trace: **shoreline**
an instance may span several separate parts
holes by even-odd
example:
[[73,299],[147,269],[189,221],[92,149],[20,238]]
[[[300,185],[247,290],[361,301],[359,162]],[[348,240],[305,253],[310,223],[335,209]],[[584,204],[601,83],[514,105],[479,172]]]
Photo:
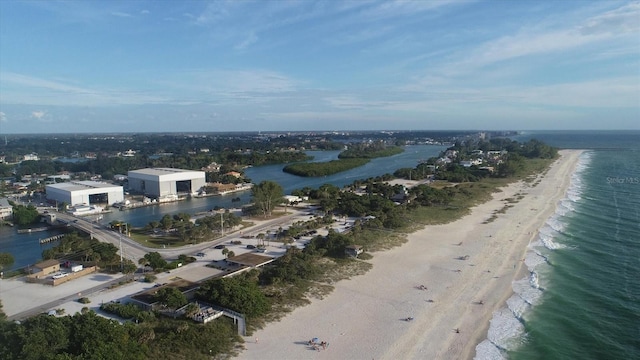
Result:
[[[311,304],[294,310],[278,322],[267,324],[265,328],[255,332],[254,337],[260,338],[260,343],[246,338],[245,349],[238,357],[245,359],[299,359],[311,357],[365,359],[427,358],[472,359],[477,345],[486,339],[493,312],[503,307],[513,292],[512,283],[526,276],[526,267],[523,262],[528,247],[546,221],[556,210],[558,201],[565,195],[581,151],[577,150],[562,150],[560,158],[551,165],[547,172],[538,176],[540,183],[536,186],[522,181],[505,186],[488,201],[472,208],[470,214],[448,224],[428,226],[408,235],[408,242],[397,248],[377,253],[371,261],[374,266],[367,274],[336,283],[334,291],[322,300],[313,299]],[[520,195],[524,197],[493,221],[486,223],[495,211],[505,206],[505,200]],[[330,343],[330,349],[316,352],[306,345],[307,340],[315,337]],[[419,290],[418,285],[425,285],[427,290]],[[402,321],[407,317],[413,317],[412,322]]]

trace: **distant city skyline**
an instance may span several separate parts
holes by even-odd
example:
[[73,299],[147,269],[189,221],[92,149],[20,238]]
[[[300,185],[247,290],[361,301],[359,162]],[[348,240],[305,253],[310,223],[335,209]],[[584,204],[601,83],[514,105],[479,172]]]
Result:
[[640,129],[640,2],[632,1],[325,1],[28,1],[0,0],[0,134],[41,133],[277,131],[371,130]]

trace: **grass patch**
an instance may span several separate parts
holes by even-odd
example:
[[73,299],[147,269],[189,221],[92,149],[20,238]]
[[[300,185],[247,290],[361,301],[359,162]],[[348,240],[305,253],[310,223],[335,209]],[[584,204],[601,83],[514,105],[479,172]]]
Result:
[[483,222],[483,224],[488,224],[496,220],[497,219],[497,215],[493,214],[492,216]]
[[366,250],[372,252],[386,250],[390,249],[405,243],[407,241],[406,232],[405,234],[406,229],[396,230],[369,228],[365,228],[353,233],[352,234],[355,243],[362,245]]

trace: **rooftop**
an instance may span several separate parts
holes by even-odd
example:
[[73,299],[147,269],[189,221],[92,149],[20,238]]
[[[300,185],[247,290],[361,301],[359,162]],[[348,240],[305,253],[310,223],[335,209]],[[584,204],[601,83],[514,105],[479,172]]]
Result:
[[55,184],[47,185],[47,187],[63,190],[71,191],[78,190],[94,189],[103,188],[107,188],[122,187],[120,186],[107,183],[103,182],[91,181],[74,181],[70,182],[67,182]]
[[153,175],[158,176],[171,174],[182,173],[197,172],[201,172],[201,171],[170,168],[143,168],[145,169],[132,170],[128,172],[131,173],[138,174]]
[[51,260],[46,260],[35,264],[35,267],[42,269],[58,265],[61,263],[59,261],[54,259],[49,259]]
[[140,302],[150,305],[156,302],[155,296],[158,291],[163,288],[169,287],[176,288],[184,293],[199,287],[201,285],[184,279],[180,279],[170,283],[141,292],[131,297],[133,299]]
[[266,264],[274,260],[274,258],[249,252],[250,253],[246,253],[228,258],[227,261],[246,266],[253,267]]

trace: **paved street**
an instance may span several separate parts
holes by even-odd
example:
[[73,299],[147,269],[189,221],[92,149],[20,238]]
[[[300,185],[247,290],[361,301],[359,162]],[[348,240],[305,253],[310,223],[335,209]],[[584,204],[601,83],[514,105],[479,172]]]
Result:
[[[121,274],[114,275],[95,273],[54,287],[46,285],[28,283],[22,278],[0,280],[0,296],[6,313],[11,320],[20,320],[36,314],[59,308],[65,309],[65,314],[73,314],[86,306],[97,311],[101,302],[120,300],[138,292],[152,287],[154,284],[137,281],[111,289],[112,284],[121,282],[125,277]],[[119,248],[122,243],[123,256],[135,263],[148,252],[156,251],[168,259],[174,259],[181,254],[190,254],[203,253],[203,256],[196,256],[195,262],[170,271],[156,274],[158,284],[180,279],[184,279],[196,282],[217,275],[221,271],[205,265],[225,258],[221,249],[213,249],[216,245],[224,243],[226,247],[237,255],[254,250],[247,249],[246,245],[257,245],[257,238],[246,239],[241,237],[240,231],[236,231],[214,241],[169,249],[160,249],[145,247],[117,232],[89,220],[62,213],[56,213],[57,218],[70,224],[74,227],[90,234],[99,241],[108,242]],[[286,228],[294,221],[309,220],[308,209],[289,209],[289,214],[270,220],[252,219],[253,225],[242,230],[242,234],[254,236],[258,234],[276,230],[280,227]],[[266,256],[278,257],[286,251],[282,243],[272,243],[267,248]],[[88,306],[76,301],[81,297],[87,297],[92,301]],[[243,244],[237,245],[229,244],[233,240],[241,240]],[[304,247],[303,242],[299,241],[295,246]],[[136,274],[138,278],[143,274]]]

